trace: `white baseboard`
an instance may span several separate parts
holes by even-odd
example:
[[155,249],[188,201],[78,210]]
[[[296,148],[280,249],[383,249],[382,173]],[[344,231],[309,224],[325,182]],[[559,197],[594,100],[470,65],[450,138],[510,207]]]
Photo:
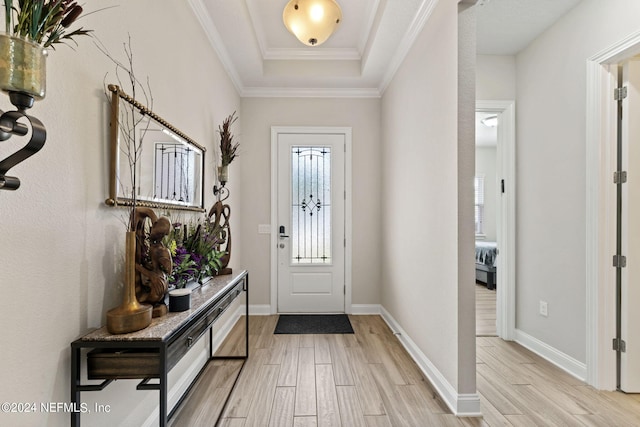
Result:
[[359,315],[381,315],[381,306],[378,304],[351,304],[351,312],[348,314]]
[[462,417],[481,417],[480,402],[478,393],[468,394],[458,394],[456,390],[419,348],[384,307],[380,307],[382,317],[391,329],[396,335],[407,351],[427,378],[454,415]]
[[587,365],[571,357],[551,346],[524,332],[520,330],[516,329],[515,334],[515,341],[519,344],[535,353],[575,377],[586,382],[587,371]]
[[[268,304],[250,304],[249,307],[249,314],[252,315],[271,315],[271,306]],[[246,313],[245,312],[245,307],[246,306],[242,305],[242,314]]]

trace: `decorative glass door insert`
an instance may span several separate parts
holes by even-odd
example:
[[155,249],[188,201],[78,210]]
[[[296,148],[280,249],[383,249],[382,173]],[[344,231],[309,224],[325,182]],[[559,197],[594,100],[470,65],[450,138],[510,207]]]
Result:
[[331,232],[331,147],[321,146],[312,147],[308,146],[292,146],[291,152],[291,264],[332,264],[331,249],[332,245]]

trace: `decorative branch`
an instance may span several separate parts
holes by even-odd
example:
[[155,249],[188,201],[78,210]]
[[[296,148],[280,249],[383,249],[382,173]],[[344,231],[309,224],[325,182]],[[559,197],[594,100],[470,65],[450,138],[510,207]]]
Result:
[[[127,231],[134,231],[133,214],[137,206],[137,182],[140,166],[138,162],[141,156],[143,141],[150,126],[150,121],[144,110],[138,108],[132,103],[127,103],[124,108],[119,108],[118,127],[120,135],[120,149],[127,158],[132,187],[130,198],[132,202],[129,208],[129,221]],[[128,42],[123,44],[126,60],[124,64],[113,57],[102,43],[95,43],[99,50],[115,64],[116,79],[119,87],[126,87],[134,100],[139,99],[137,94],[145,100],[144,104],[151,110],[153,106],[153,101],[148,75],[144,83],[137,79],[134,69],[134,58],[131,43],[131,36],[129,35]],[[106,82],[108,72],[104,77],[105,95],[109,103],[114,102],[120,102],[120,97],[111,98],[109,95],[110,91]],[[128,193],[121,182],[120,183],[124,194]]]
[[218,132],[220,136],[221,166],[228,166],[234,159],[238,155],[237,152],[239,145],[237,141],[234,145],[234,137],[230,130],[230,126],[237,121],[236,113],[235,111],[224,120],[222,126],[218,126]]

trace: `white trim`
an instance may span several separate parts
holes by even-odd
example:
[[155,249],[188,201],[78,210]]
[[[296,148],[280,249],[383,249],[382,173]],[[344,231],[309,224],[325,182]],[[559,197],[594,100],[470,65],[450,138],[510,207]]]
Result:
[[270,256],[270,306],[271,314],[276,314],[277,310],[277,248],[278,242],[277,217],[277,196],[278,192],[277,183],[278,150],[277,143],[279,133],[318,134],[343,134],[345,138],[345,189],[346,193],[345,208],[345,237],[346,241],[345,252],[345,292],[344,309],[347,314],[352,312],[351,302],[352,294],[352,127],[311,127],[289,126],[271,126],[271,236],[270,241],[271,245]]
[[215,27],[206,7],[204,5],[202,0],[188,0],[189,3],[196,17],[200,23],[212,46],[238,93],[242,93],[243,86],[242,81],[230,56],[224,44],[220,35]]
[[381,306],[381,315],[383,319],[398,338],[406,350],[413,359],[439,395],[454,415],[462,417],[477,417],[482,416],[480,408],[480,399],[478,393],[470,394],[458,394],[455,389],[447,380],[432,362],[426,356],[385,308]]
[[396,49],[382,80],[379,87],[379,91],[382,95],[391,82],[395,74],[400,67],[406,56],[424,27],[425,24],[435,8],[439,0],[422,0],[420,7],[403,38]]
[[263,60],[290,60],[294,61],[315,60],[336,60],[343,61],[348,60],[357,61],[361,61],[361,54],[356,48],[325,48],[321,49],[313,48],[301,48],[267,48],[263,54]]
[[[263,316],[272,314],[272,310],[271,305],[267,304],[250,304],[249,307],[249,314],[252,315],[259,316]],[[242,306],[242,314],[244,314],[245,310],[244,306]]]
[[351,314],[356,315],[381,315],[381,308],[380,304],[351,304]]
[[498,211],[499,218],[498,225],[498,245],[500,252],[498,258],[496,297],[497,320],[496,324],[498,336],[505,340],[513,340],[515,336],[516,318],[516,179],[516,139],[515,122],[516,118],[515,101],[510,100],[504,101],[476,100],[476,111],[496,113],[500,114],[500,119],[498,127],[497,160],[499,179],[505,179],[505,191],[506,203],[500,203]]
[[294,88],[272,87],[246,87],[241,92],[241,96],[247,98],[251,97],[256,98],[295,98],[299,97],[304,98],[380,98],[382,93],[376,88]]
[[573,358],[540,340],[522,331],[517,329],[515,342],[528,349],[580,380],[585,381],[587,370],[587,365]]
[[615,228],[615,189],[611,182],[615,158],[615,139],[610,137],[615,130],[615,118],[610,101],[612,91],[615,86],[615,70],[609,70],[609,64],[616,64],[627,58],[634,56],[640,52],[640,32],[636,32],[587,59],[586,132],[586,253],[586,349],[587,383],[599,389],[615,390],[615,353],[610,350],[610,341],[615,335],[615,277],[610,264],[615,245],[615,233],[610,232]]

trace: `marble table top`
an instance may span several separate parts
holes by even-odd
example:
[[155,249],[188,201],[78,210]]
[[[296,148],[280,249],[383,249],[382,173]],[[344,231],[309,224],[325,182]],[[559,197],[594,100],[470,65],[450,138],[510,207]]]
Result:
[[217,299],[228,290],[237,284],[247,273],[246,270],[239,273],[212,277],[207,283],[192,290],[191,297],[191,309],[181,312],[169,312],[164,316],[152,319],[152,323],[146,328],[138,331],[125,334],[112,334],[108,332],[106,326],[91,332],[78,340],[85,342],[105,341],[114,342],[151,341],[162,341],[168,338],[170,334],[190,319],[197,316],[207,305],[209,301]]

